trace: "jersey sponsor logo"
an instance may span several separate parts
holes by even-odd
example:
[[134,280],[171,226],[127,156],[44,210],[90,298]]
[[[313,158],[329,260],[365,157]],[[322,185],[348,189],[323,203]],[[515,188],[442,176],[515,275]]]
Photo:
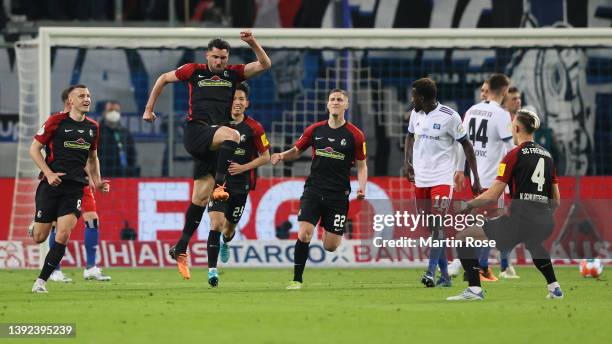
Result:
[[232,87],[232,83],[229,81],[223,79],[218,76],[215,75],[209,79],[204,79],[199,81],[198,84],[199,87]]
[[432,140],[439,141],[441,140],[440,136],[434,136],[422,134],[421,135],[417,134],[415,134],[415,140],[420,139],[428,139]]
[[441,130],[439,129],[441,129],[441,125],[438,123],[434,123],[433,125],[433,129]]
[[327,148],[320,149],[316,149],[316,153],[314,153],[318,156],[326,157],[339,160],[344,160],[345,158],[345,154],[335,151],[333,148],[329,147],[325,147]]
[[267,138],[265,133],[263,133],[260,138],[261,140],[261,142],[264,147],[269,145],[269,142]]
[[498,176],[503,177],[505,172],[506,164],[504,163],[500,163],[499,167],[498,168]]
[[43,135],[45,132],[45,126],[44,123],[38,131],[37,130],[37,135]]
[[73,141],[65,141],[64,143],[64,147],[68,148],[77,149],[89,150],[91,145],[91,144],[87,142],[82,138],[77,139],[79,140]]
[[244,156],[246,154],[246,150],[242,148],[237,148],[234,153],[234,155],[239,155]]

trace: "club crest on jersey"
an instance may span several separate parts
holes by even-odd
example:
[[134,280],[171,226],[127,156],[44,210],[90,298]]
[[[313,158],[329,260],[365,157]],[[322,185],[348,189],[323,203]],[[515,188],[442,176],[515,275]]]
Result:
[[73,141],[65,141],[64,143],[64,147],[68,148],[77,149],[89,150],[91,145],[91,144],[87,142],[82,138],[77,139],[79,140]]
[[90,128],[89,133],[90,137],[93,137],[93,130],[91,129]]
[[224,76],[227,77],[229,76],[229,74],[227,70],[226,69],[223,73]]
[[345,158],[345,154],[335,151],[333,148],[329,147],[325,147],[327,148],[320,149],[316,149],[316,155],[319,156],[335,159],[340,160],[344,160]]
[[341,141],[341,146],[346,146],[347,144],[346,138],[345,140],[344,137]]
[[441,125],[438,123],[434,123],[433,125],[433,129],[437,129],[437,130],[441,129]]
[[223,79],[218,76],[215,75],[208,79],[204,79],[199,81],[198,84],[199,87],[232,87],[232,83],[229,81]]
[[246,140],[246,136],[247,135],[243,134],[240,136],[240,141],[243,142],[247,141]]
[[45,125],[43,124],[39,130],[38,129],[37,135],[43,135],[45,131]]

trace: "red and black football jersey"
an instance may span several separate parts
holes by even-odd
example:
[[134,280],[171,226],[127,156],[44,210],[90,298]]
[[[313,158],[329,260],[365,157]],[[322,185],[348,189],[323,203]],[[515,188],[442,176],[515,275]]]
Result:
[[537,211],[545,209],[550,210],[550,202],[552,198],[552,185],[558,183],[558,181],[552,157],[548,151],[537,143],[531,141],[525,142],[515,148],[505,156],[499,166],[497,180],[501,181],[509,185],[512,198],[511,211],[513,215],[518,212],[520,206],[520,213],[526,216],[533,211]]
[[[264,131],[263,126],[257,121],[246,115],[244,120],[233,127],[240,132],[240,142],[236,150],[232,161],[242,165],[250,162],[269,149],[269,143]],[[255,188],[256,172],[254,168],[250,170],[236,175],[228,175],[227,180],[227,186],[230,190],[238,192],[247,192]]]
[[67,174],[60,179],[72,180],[86,184],[88,183],[84,169],[89,155],[89,151],[93,150],[97,150],[99,134],[99,126],[97,122],[86,116],[84,120],[80,122],[74,120],[70,118],[69,113],[57,113],[50,116],[43,126],[39,130],[34,138],[42,144],[46,146],[47,155],[45,159],[46,163],[53,172]]
[[350,170],[356,160],[364,160],[366,156],[365,136],[354,124],[348,122],[336,129],[331,128],[326,120],[314,124],[308,127],[294,145],[302,152],[312,145],[312,158],[311,171],[305,183],[305,190],[313,191],[329,198],[347,198],[350,192]]
[[244,72],[245,64],[233,65],[227,65],[221,74],[216,74],[211,71],[206,64],[188,63],[178,68],[175,72],[176,77],[180,80],[188,82],[189,94],[189,108],[187,118],[188,122],[194,119],[203,121],[210,125],[228,124],[232,119],[231,114],[231,105],[233,101],[236,85],[245,80]]

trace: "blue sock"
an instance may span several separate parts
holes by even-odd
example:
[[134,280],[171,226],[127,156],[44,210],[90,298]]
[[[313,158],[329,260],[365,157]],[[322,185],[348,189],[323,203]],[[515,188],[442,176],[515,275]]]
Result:
[[443,248],[440,256],[438,264],[440,268],[441,274],[441,276],[448,279],[449,275],[448,274],[448,261],[445,248]]
[[[435,276],[436,268],[439,263],[440,257],[444,251],[444,247],[431,247],[429,254],[429,263],[427,272],[433,276]],[[438,240],[443,239],[443,231],[435,229],[432,233],[433,240]]]
[[439,258],[440,248],[432,248],[434,247],[430,248],[429,257],[429,262],[427,271],[430,275],[435,276],[436,268],[438,264]]
[[479,264],[481,268],[482,269],[486,271],[488,268],[488,260],[491,248],[485,247],[487,248],[481,248],[479,254]]
[[95,266],[96,260],[96,254],[99,238],[98,223],[97,219],[92,220],[94,221],[86,222],[86,226],[84,240],[86,252],[86,264],[88,269]]
[[500,253],[501,267],[501,271],[505,271],[509,266],[509,259],[510,251],[501,251]]
[[[51,250],[55,244],[56,230],[55,226],[53,226],[50,233],[49,238],[49,249]],[[61,262],[57,264],[56,270],[61,270],[61,265],[60,267]]]

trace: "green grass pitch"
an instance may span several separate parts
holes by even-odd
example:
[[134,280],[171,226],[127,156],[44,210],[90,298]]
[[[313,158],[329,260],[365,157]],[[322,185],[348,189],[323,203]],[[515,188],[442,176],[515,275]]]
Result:
[[75,339],[0,339],[0,342],[34,343],[199,343],[435,343],[441,340],[447,343],[606,343],[612,338],[612,293],[605,272],[601,281],[581,278],[576,267],[557,268],[557,276],[567,297],[562,300],[547,300],[545,281],[534,267],[517,267],[521,279],[484,284],[486,298],[484,302],[454,303],[445,301],[445,297],[459,293],[466,285],[457,280],[453,287],[426,289],[418,282],[423,269],[306,269],[303,290],[289,291],[283,290],[292,275],[290,269],[222,269],[219,289],[208,288],[205,269],[192,269],[192,280],[183,282],[175,269],[106,269],[113,279],[109,282],[82,281],[82,270],[66,269],[66,273],[75,279],[74,283],[65,284],[48,282],[49,293],[40,295],[30,293],[31,286],[37,274],[35,270],[0,271],[0,323],[27,322],[76,322],[77,334]]

